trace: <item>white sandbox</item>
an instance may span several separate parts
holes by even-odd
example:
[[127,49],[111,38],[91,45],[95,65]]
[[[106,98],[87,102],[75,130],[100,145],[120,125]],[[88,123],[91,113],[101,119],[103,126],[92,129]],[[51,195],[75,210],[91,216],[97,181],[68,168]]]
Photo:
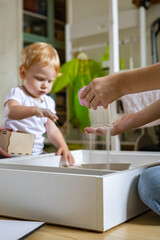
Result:
[[[18,157],[10,159],[0,159],[0,215],[27,219],[44,221],[50,223],[87,229],[97,231],[105,231],[145,211],[146,208],[139,199],[137,192],[137,183],[139,175],[143,172],[145,168],[158,164],[160,160],[160,153],[128,152],[111,152],[110,156],[111,158],[112,170],[98,169],[93,169],[90,165],[86,166],[80,164],[91,164],[89,161],[90,152],[85,150],[72,151],[76,161],[76,166],[69,168],[59,167],[60,161],[60,157],[53,154],[47,154],[39,156]],[[97,151],[94,151],[94,168],[96,163],[105,163],[106,151]],[[114,164],[124,163],[119,165],[114,170]]]

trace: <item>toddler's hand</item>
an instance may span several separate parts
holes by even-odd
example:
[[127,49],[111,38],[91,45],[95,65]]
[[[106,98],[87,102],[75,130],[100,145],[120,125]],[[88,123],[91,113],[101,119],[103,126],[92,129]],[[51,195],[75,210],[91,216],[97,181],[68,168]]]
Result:
[[53,121],[57,121],[58,119],[57,115],[53,114],[54,113],[49,110],[50,109],[41,108],[37,108],[35,116],[40,117],[47,117]]
[[68,166],[73,166],[75,162],[73,157],[68,148],[64,147],[59,147],[57,152],[56,155],[62,155],[61,160],[61,164],[62,166],[66,166],[70,165]]

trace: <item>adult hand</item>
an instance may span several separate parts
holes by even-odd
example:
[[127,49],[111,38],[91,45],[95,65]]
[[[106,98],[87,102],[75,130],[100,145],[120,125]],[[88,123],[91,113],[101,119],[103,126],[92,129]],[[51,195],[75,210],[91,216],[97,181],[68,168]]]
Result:
[[96,134],[98,136],[105,136],[106,134],[106,129],[100,128],[95,128],[97,129],[90,127],[85,127],[84,129],[85,133],[90,134]]
[[111,124],[100,124],[99,126],[97,125],[91,127],[87,127],[84,129],[85,133],[90,134],[95,134],[99,136],[103,136],[107,134],[108,134],[108,130],[109,132],[110,133],[113,127],[113,125]]
[[[5,158],[10,158],[12,156],[9,154],[4,150],[0,147],[0,158],[7,157]],[[0,131],[3,129],[0,125]]]
[[122,75],[118,74],[113,74],[103,77],[94,79],[82,92],[81,95],[81,99],[84,99],[84,97],[88,108],[92,108],[96,110],[99,103],[102,102],[104,108],[107,108],[108,104],[112,103],[115,100],[122,96],[120,85],[118,78]]
[[113,128],[111,131],[111,135],[116,135],[129,130],[133,129],[138,128],[145,125],[158,119],[160,119],[160,113],[158,110],[160,106],[160,100],[158,100],[142,110],[138,112],[124,115],[123,117],[113,123]]
[[139,124],[139,120],[138,115],[137,113],[132,113],[134,114],[128,114],[124,115],[124,116],[113,123],[113,127],[111,131],[111,135],[114,136],[126,131],[131,130],[140,126]]
[[[139,127],[139,121],[138,114],[134,113],[135,114],[128,114],[124,115],[124,116],[113,123],[112,126],[113,126],[110,131],[111,135],[114,136],[126,131],[130,130],[134,128]],[[84,129],[87,134],[93,134],[93,133],[99,136],[103,136],[107,134],[106,133],[107,129],[103,128],[96,128],[96,129],[91,127],[87,127]]]

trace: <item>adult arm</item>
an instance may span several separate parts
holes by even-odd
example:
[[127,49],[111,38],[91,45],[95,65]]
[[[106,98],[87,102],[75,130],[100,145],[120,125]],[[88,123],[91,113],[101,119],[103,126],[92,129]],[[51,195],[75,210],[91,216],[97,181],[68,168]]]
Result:
[[[117,120],[113,123],[113,127],[111,130],[111,135],[117,135],[123,132],[133,129],[138,128],[151,122],[156,120],[160,118],[160,110],[159,112],[160,106],[160,99],[149,106],[142,110],[136,113],[127,114],[125,115],[121,118]],[[107,131],[101,128],[95,129],[91,127],[87,127],[84,129],[86,133],[95,133],[98,135],[105,135]]]
[[116,135],[129,130],[133,129],[138,128],[147,124],[160,118],[160,110],[159,112],[160,106],[160,99],[149,106],[142,110],[136,113],[124,115],[121,119],[118,120],[113,123],[113,128],[111,131],[111,135]]
[[83,99],[85,98],[88,108],[91,108],[96,109],[99,102],[102,101],[104,107],[107,108],[108,104],[112,103],[115,99],[116,100],[124,95],[134,93],[158,89],[160,88],[160,63],[158,63],[146,67],[133,70],[125,72],[113,74],[108,75],[104,77],[94,79],[83,91],[81,95],[82,100]]

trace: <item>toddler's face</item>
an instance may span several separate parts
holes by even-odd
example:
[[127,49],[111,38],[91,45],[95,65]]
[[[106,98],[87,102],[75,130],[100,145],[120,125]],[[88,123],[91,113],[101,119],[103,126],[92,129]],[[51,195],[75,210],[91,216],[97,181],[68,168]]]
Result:
[[53,83],[56,77],[56,73],[53,67],[49,66],[46,66],[44,67],[39,64],[35,64],[31,66],[28,71],[24,71],[23,85],[27,91],[32,97],[37,98],[41,98],[39,97],[43,94],[47,94],[51,91]]

